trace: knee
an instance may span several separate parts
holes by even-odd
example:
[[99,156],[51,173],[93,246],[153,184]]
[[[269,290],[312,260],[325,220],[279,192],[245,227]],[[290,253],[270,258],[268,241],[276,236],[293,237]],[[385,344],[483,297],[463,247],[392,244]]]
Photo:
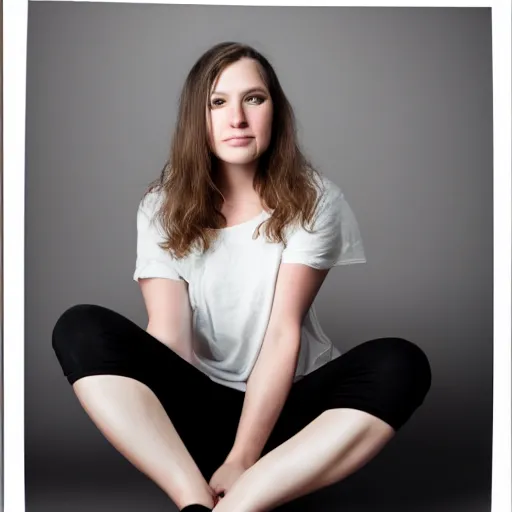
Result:
[[88,304],[79,304],[71,307],[64,311],[57,320],[52,332],[52,346],[57,355],[61,354],[63,351],[67,351],[78,343],[84,338],[84,333],[88,332],[97,317],[100,306]]
[[432,378],[431,366],[428,358],[425,352],[416,344],[408,340],[401,338],[386,338],[379,341],[382,350],[381,357],[379,358],[381,369],[396,386],[410,391],[411,395],[415,395],[420,402],[422,402],[430,389]]

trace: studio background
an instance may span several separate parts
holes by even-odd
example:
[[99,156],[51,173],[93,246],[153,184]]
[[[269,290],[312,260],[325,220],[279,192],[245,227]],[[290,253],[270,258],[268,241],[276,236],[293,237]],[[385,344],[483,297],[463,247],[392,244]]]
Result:
[[132,279],[136,254],[136,211],[146,185],[158,175],[167,157],[181,87],[191,66],[206,49],[220,41],[233,40],[251,44],[269,58],[296,113],[301,145],[316,166],[342,188],[360,224],[368,264],[334,268],[316,299],[318,315],[326,332],[342,352],[373,337],[404,336],[422,347],[430,359],[434,379],[427,400],[398,435],[368,466],[341,483],[301,501],[312,510],[489,511],[491,484],[493,312],[493,182],[491,9],[487,8],[254,7],[33,2],[29,3],[26,137],[25,382],[26,496],[28,512],[174,510],[168,498],[109,444],[82,409],[61,370],[51,346],[51,331],[60,314],[74,303],[95,303],[110,307],[145,327],[146,315],[139,287]]

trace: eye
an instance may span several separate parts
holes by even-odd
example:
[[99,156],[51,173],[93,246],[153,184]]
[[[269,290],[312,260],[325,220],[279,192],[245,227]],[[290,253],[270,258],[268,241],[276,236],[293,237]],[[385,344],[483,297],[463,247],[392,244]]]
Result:
[[211,103],[212,106],[220,106],[221,103],[218,102],[223,102],[223,100],[219,98],[216,99],[212,100]]
[[248,100],[256,100],[256,104],[258,105],[263,103],[266,99],[265,97],[261,96],[252,96],[248,97]]

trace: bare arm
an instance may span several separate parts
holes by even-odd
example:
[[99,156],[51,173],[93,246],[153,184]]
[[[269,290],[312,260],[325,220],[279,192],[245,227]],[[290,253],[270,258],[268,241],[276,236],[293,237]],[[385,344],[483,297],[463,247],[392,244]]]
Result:
[[181,357],[192,364],[192,314],[189,300],[187,282],[164,278],[140,278],[139,283],[144,300],[148,316],[147,332],[174,351]]
[[226,461],[241,461],[247,468],[257,461],[280,414],[292,385],[297,363],[300,345],[300,335],[303,318],[311,305],[329,270],[318,270],[302,264],[281,264],[277,281],[271,316],[260,353],[248,381],[241,417],[234,444]]

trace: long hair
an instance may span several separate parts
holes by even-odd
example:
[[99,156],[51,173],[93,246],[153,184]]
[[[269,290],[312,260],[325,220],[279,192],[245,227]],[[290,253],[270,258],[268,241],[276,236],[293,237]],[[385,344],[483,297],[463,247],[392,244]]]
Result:
[[283,91],[273,68],[266,58],[250,46],[234,42],[225,42],[216,45],[203,54],[189,72],[180,97],[178,115],[169,157],[158,178],[150,184],[144,195],[157,190],[163,193],[163,200],[156,214],[166,234],[165,241],[159,245],[177,258],[185,257],[195,246],[202,251],[208,250],[218,234],[216,230],[225,227],[227,222],[221,211],[223,197],[214,180],[215,155],[210,151],[206,113],[211,89],[220,73],[229,65],[243,58],[254,59],[259,65],[262,77],[269,91],[273,105],[272,133],[268,148],[260,157],[258,168],[254,178],[253,187],[258,193],[265,209],[273,211],[271,216],[256,228],[253,237],[257,239],[263,226],[268,241],[286,243],[285,227],[299,223],[306,229],[306,223],[311,222],[317,207],[319,196],[313,180],[317,172],[302,153],[297,142],[295,117],[292,108]]

